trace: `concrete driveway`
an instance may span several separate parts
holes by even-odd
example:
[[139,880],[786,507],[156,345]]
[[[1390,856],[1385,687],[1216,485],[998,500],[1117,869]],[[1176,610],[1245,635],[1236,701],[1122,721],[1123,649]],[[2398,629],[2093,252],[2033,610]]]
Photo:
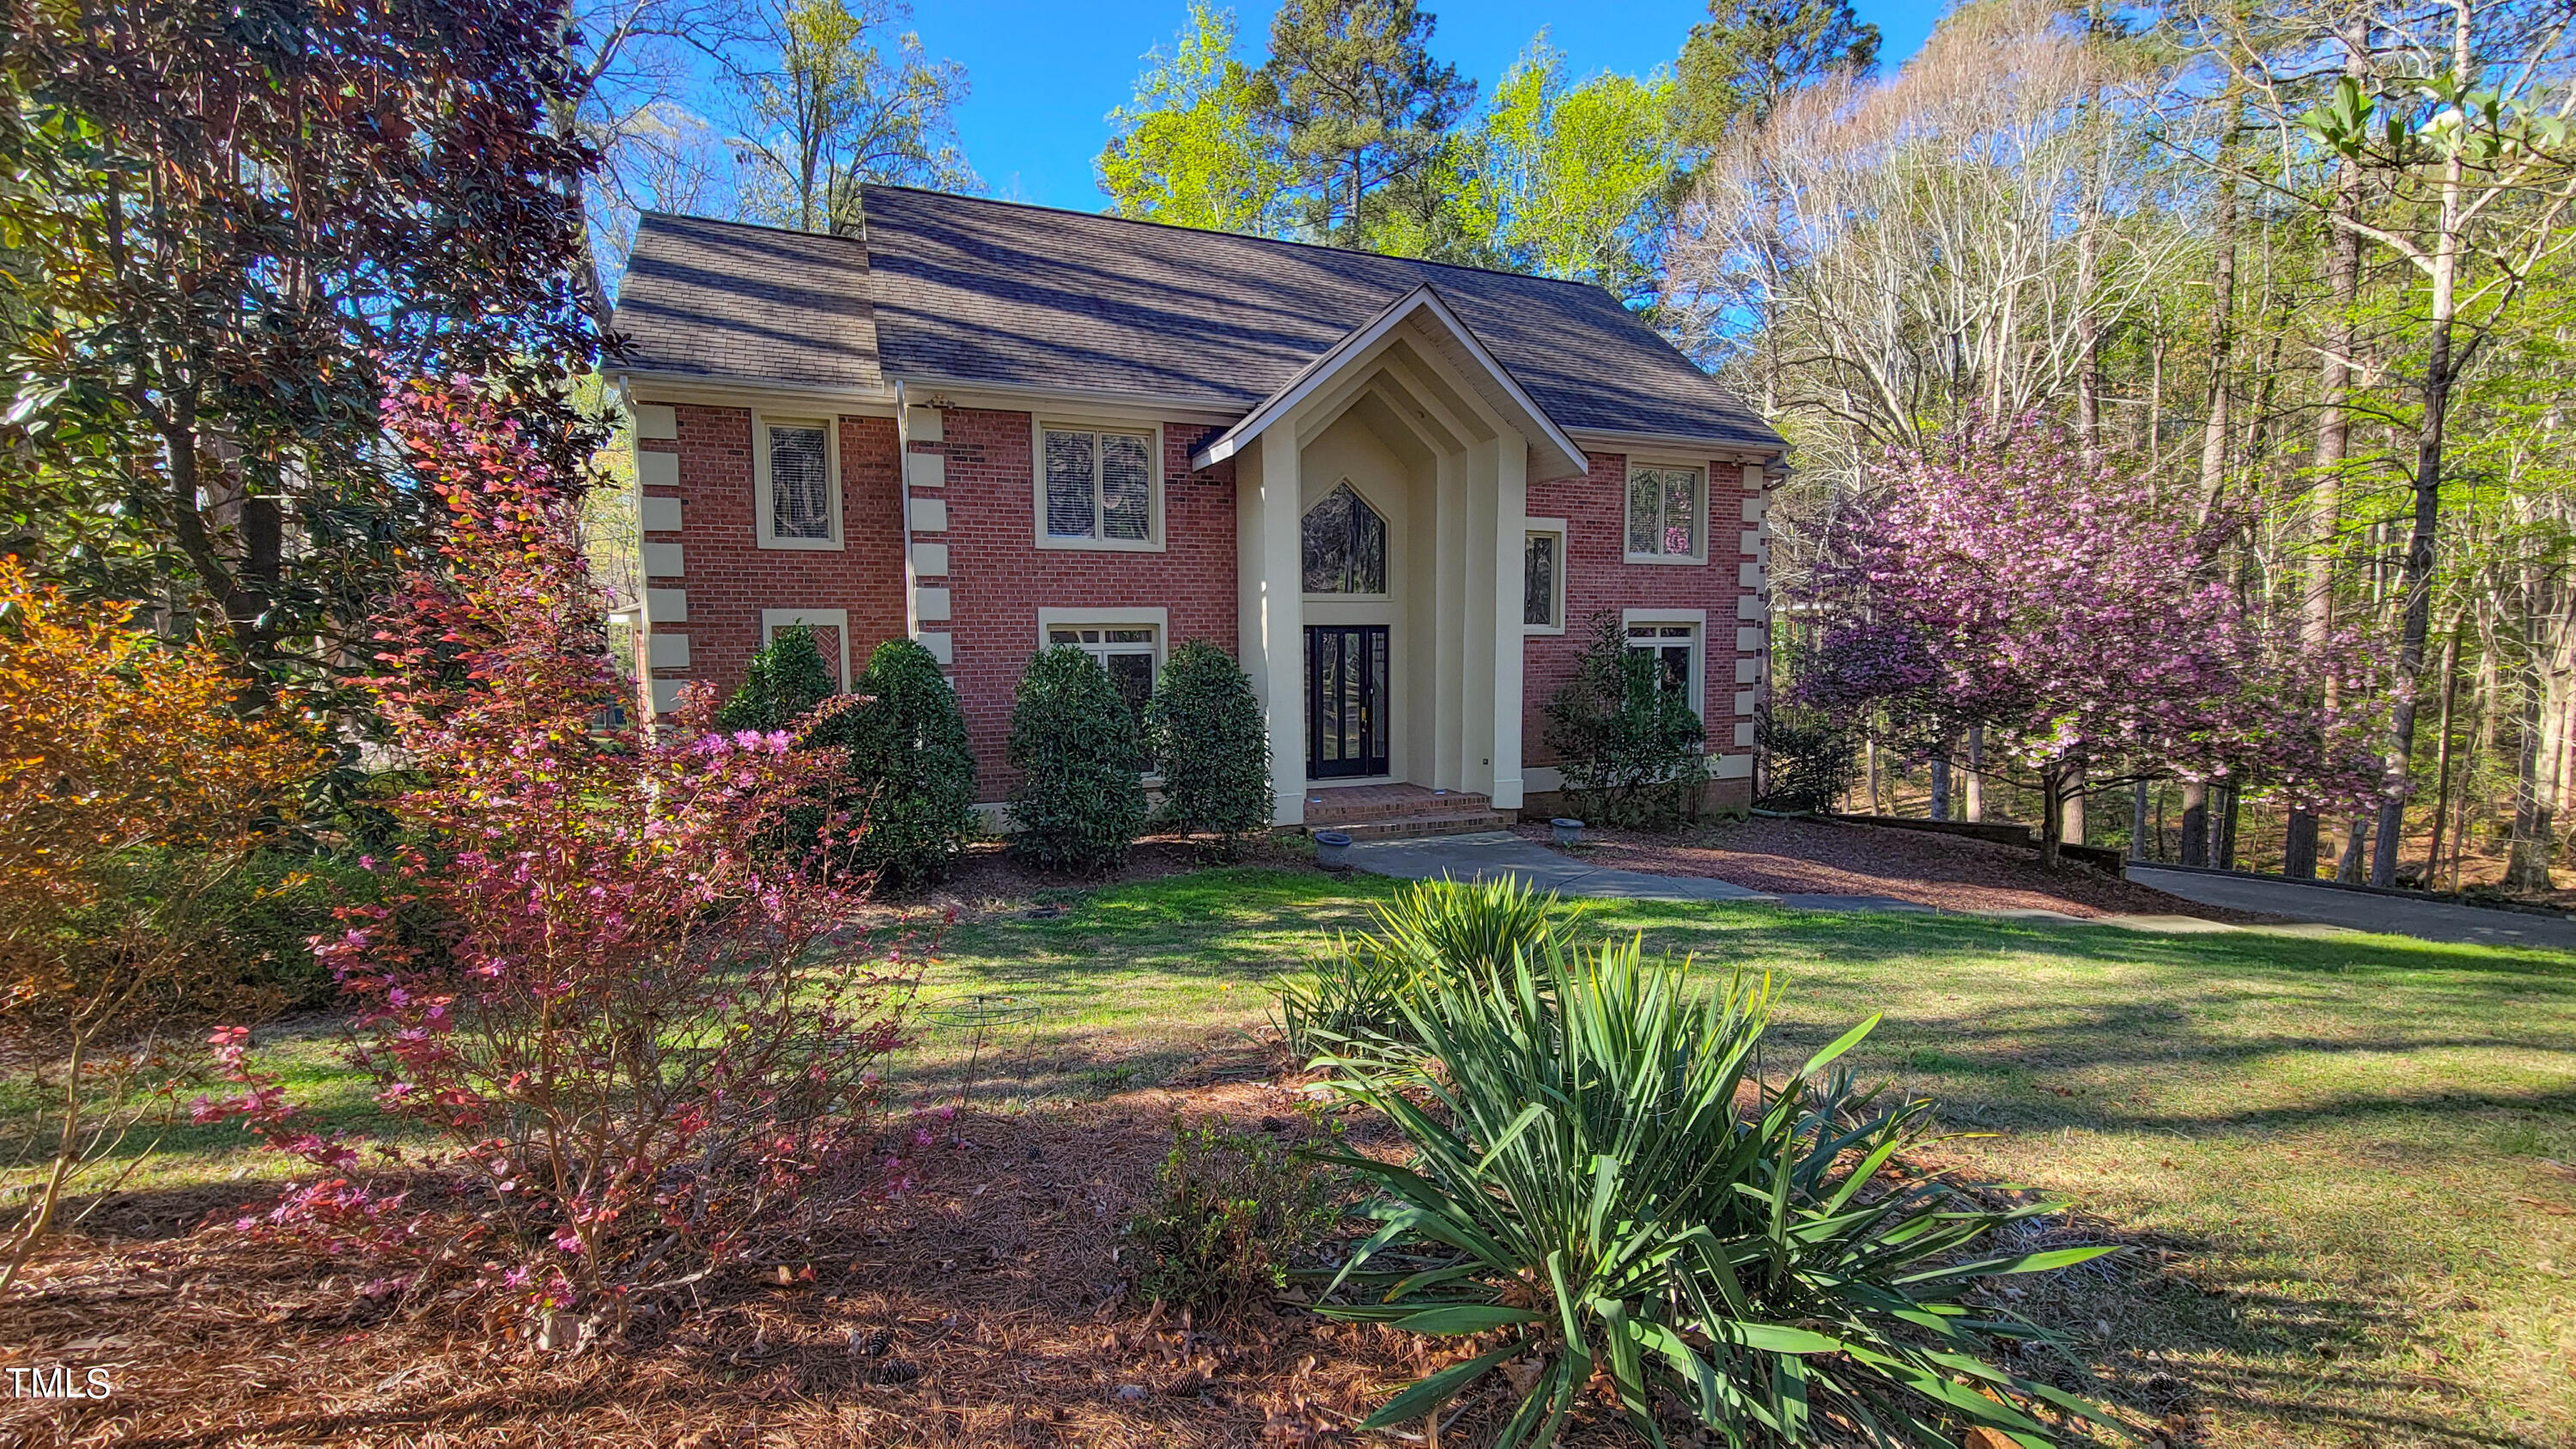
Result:
[[2129,879],[2202,904],[2275,914],[2356,929],[2442,942],[2518,946],[2576,952],[2576,920],[2299,884],[2284,880],[2161,869],[2132,862],[2127,872]]

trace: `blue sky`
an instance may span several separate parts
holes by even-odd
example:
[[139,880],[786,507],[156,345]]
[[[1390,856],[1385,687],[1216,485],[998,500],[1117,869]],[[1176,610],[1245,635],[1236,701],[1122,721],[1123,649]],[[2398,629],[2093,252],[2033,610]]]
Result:
[[[996,196],[1088,211],[1101,206],[1091,164],[1108,137],[1107,112],[1128,100],[1145,52],[1178,31],[1187,16],[1184,0],[918,0],[914,21],[928,53],[964,63],[973,93],[956,118],[966,156]],[[1691,24],[1706,17],[1706,0],[1425,0],[1438,21],[1433,52],[1480,81],[1480,95],[1543,26],[1578,76],[1604,70],[1639,74],[1672,60]],[[1943,5],[1927,0],[1861,0],[1855,8],[1884,35],[1883,60],[1892,65],[1918,48]],[[1274,0],[1240,0],[1235,6],[1247,59],[1260,59]]]

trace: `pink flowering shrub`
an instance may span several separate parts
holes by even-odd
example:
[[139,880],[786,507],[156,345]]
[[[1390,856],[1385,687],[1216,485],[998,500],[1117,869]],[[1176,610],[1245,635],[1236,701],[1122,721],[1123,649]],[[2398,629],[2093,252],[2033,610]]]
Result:
[[2124,778],[2230,779],[2310,808],[2366,802],[2376,787],[2369,660],[2351,636],[2314,650],[2269,629],[2240,589],[2229,547],[2249,521],[2223,514],[2198,518],[2183,486],[2130,475],[2051,428],[2029,421],[1974,424],[1919,452],[1894,452],[1871,470],[1869,489],[1847,507],[1812,601],[1824,619],[1814,658],[1792,697],[1877,726],[1919,753],[1947,746],[1971,725],[1984,727],[1989,759],[2030,775],[2044,796],[2044,850],[2054,864],[2060,801],[2079,776],[2093,789]]
[[[872,954],[844,922],[870,882],[848,864],[855,826],[828,821],[812,848],[781,858],[783,815],[840,764],[830,751],[790,750],[788,733],[714,732],[704,692],[687,701],[679,730],[596,729],[592,717],[620,688],[571,519],[568,487],[516,441],[510,420],[464,383],[416,386],[387,405],[388,427],[448,511],[439,567],[414,570],[381,620],[377,699],[415,784],[391,806],[409,842],[372,867],[389,874],[386,902],[342,908],[344,933],[318,947],[359,1007],[354,1060],[375,1080],[382,1109],[427,1128],[443,1146],[439,1167],[461,1179],[488,1282],[544,1314],[569,1309],[612,1322],[636,1299],[688,1283],[790,1227],[810,1185],[828,1172],[844,1187],[880,1128],[878,1064],[900,1042],[913,973],[900,951]],[[366,1232],[387,1251],[418,1229],[352,1177],[354,1150],[298,1130],[271,1082],[246,1068],[235,1045],[226,1064],[244,1092],[203,1112],[241,1116],[330,1174],[295,1205]]]

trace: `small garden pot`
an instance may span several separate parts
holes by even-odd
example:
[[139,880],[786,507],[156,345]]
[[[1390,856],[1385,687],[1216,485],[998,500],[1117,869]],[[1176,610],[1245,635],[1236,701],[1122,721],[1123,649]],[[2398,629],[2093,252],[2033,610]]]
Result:
[[1550,821],[1553,844],[1559,847],[1572,847],[1579,843],[1584,823],[1578,819],[1557,816]]
[[1332,870],[1351,869],[1348,854],[1352,841],[1351,836],[1342,831],[1325,830],[1312,833],[1312,838],[1316,851],[1316,860],[1320,867]]

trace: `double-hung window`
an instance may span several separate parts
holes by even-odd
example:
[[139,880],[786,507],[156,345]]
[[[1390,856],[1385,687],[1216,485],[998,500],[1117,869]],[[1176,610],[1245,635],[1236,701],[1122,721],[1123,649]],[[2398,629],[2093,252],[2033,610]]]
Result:
[[1050,546],[1148,549],[1160,546],[1159,489],[1154,465],[1155,435],[1151,430],[1132,431],[1047,425],[1040,428],[1040,543]]
[[831,424],[822,420],[761,417],[756,428],[756,499],[759,544],[764,547],[823,549],[840,548],[840,515]]
[[1630,651],[1644,654],[1653,662],[1656,685],[1666,694],[1679,695],[1696,714],[1702,709],[1698,688],[1698,627],[1690,624],[1668,623],[1633,623],[1627,626],[1627,646]]
[[[1077,647],[1100,662],[1140,728],[1147,706],[1153,694],[1158,668],[1158,628],[1148,625],[1121,626],[1051,625],[1045,630],[1048,644]],[[1141,762],[1142,768],[1151,769],[1151,759]]]
[[1634,463],[1629,471],[1626,528],[1626,555],[1630,562],[1700,562],[1706,558],[1706,473],[1702,468]]

